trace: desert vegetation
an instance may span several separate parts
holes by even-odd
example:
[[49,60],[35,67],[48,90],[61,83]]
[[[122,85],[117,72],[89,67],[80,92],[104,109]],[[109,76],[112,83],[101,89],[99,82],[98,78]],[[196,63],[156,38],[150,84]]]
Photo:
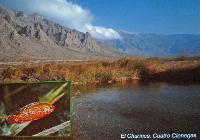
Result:
[[190,58],[186,57],[182,57],[166,59],[156,58],[129,58],[125,57],[117,60],[107,60],[85,61],[31,61],[11,63],[3,63],[0,65],[1,69],[0,78],[1,82],[30,81],[59,80],[65,80],[69,79],[73,80],[74,85],[75,84],[106,83],[110,83],[123,81],[138,80],[187,80],[200,81],[200,57],[194,57]]

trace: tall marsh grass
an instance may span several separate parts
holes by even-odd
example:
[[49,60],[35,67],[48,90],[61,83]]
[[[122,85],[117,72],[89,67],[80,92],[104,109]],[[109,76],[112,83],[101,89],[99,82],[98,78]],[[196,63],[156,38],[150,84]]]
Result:
[[[106,82],[113,81],[111,82],[120,81],[126,77],[134,79],[147,79],[156,72],[158,73],[161,71],[172,69],[177,69],[183,66],[181,60],[186,60],[186,58],[167,59],[153,58],[155,57],[149,58],[135,58],[133,59],[125,57],[117,60],[108,61],[104,60],[88,61],[81,61],[73,62],[67,61],[59,62],[55,61],[47,63],[43,62],[36,64],[29,63],[29,65],[25,64],[19,65],[21,66],[9,68],[11,67],[6,68],[1,72],[0,77],[0,81],[32,81],[55,80],[66,80],[71,79],[75,83],[85,84],[89,82]],[[189,66],[193,60],[194,59],[188,59],[188,62],[184,63],[185,67]]]

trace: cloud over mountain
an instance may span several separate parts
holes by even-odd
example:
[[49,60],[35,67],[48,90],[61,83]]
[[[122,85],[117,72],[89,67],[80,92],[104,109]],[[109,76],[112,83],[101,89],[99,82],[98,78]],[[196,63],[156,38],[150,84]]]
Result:
[[[91,33],[93,37],[100,39],[116,39],[120,38],[120,36],[114,29],[97,26],[93,25],[93,17],[91,13],[86,9],[85,9],[79,5],[76,4],[69,1],[63,0],[33,0],[35,1],[29,0],[15,0],[16,5],[13,5],[12,8],[14,8],[18,10],[21,10],[33,13],[38,13],[50,19],[68,27],[76,29],[83,32],[87,32]],[[13,0],[6,0],[5,3],[13,2]]]

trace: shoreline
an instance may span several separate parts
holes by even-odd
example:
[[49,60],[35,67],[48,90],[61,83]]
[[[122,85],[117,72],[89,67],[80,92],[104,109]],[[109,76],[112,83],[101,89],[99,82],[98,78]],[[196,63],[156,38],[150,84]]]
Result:
[[193,82],[200,81],[200,58],[199,57],[195,58],[176,58],[172,59],[150,58],[137,58],[133,59],[127,58],[123,58],[116,60],[109,61],[105,60],[91,61],[49,61],[39,62],[41,61],[33,62],[34,61],[14,63],[16,62],[8,63],[0,63],[0,81],[3,82],[30,82],[35,81],[58,80],[65,80],[69,79],[72,80],[74,85],[101,84],[99,83],[107,84],[111,84],[117,82],[127,82],[136,80],[141,81],[195,81]]

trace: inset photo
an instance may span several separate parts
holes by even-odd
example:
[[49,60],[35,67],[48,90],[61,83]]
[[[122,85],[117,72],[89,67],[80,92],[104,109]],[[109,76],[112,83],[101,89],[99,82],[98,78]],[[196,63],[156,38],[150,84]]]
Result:
[[46,81],[48,82],[20,83],[1,83],[0,86],[0,136],[20,136],[42,137],[46,136],[50,137],[59,136],[63,136],[70,137],[71,131],[71,81],[63,81],[59,82],[55,81]]

